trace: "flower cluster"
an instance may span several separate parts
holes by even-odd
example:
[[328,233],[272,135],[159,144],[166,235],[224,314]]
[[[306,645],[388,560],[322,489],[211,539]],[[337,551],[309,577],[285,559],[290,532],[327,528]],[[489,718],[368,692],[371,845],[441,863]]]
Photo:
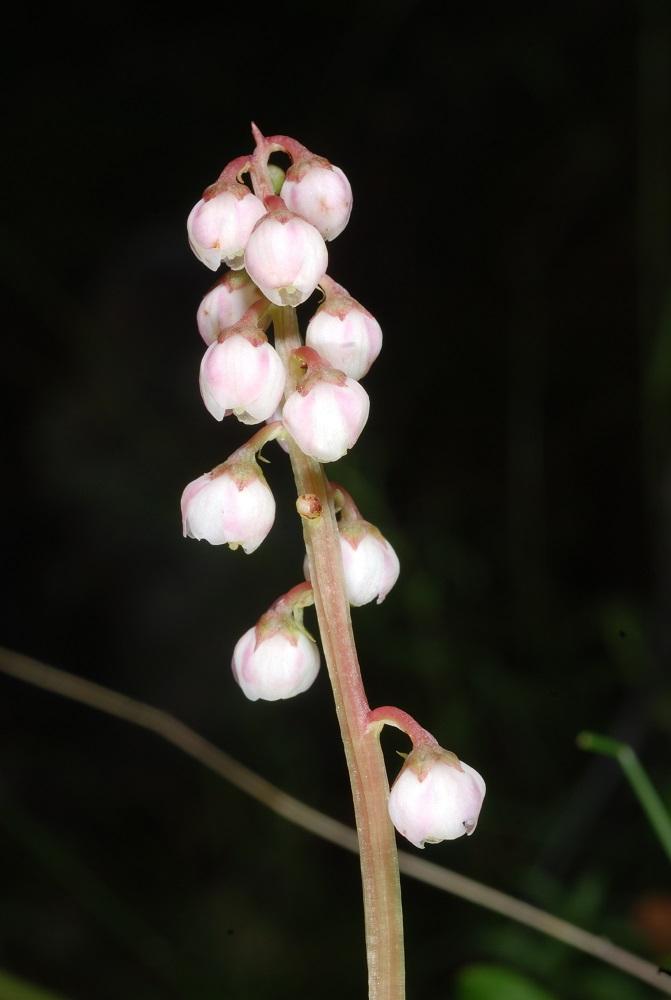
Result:
[[[229,416],[261,428],[225,461],[186,486],[181,501],[184,535],[251,553],[264,541],[275,520],[275,501],[256,458],[271,439],[294,455],[302,453],[319,463],[336,462],[355,445],[367,422],[371,402],[361,382],[382,350],[382,332],[374,316],[328,275],[328,243],[345,230],[352,208],[352,190],[344,172],[286,135],[265,139],[254,125],[255,152],[231,161],[194,207],[187,220],[188,241],[196,257],[214,271],[224,264],[229,268],[204,297],[197,312],[197,327],[206,348],[200,367],[200,392],[207,411],[219,422]],[[303,609],[314,601],[306,558],[305,581],[284,595],[237,641],[232,658],[233,676],[248,699],[279,700],[305,692],[316,679],[320,661],[317,645],[302,624]],[[390,815],[398,830],[418,846],[474,830],[485,786],[478,774],[438,747],[430,736],[431,754],[421,740],[409,757],[390,794]],[[383,601],[399,577],[400,565],[394,549],[375,526],[364,520],[350,495],[340,486],[331,483],[328,501],[337,520],[345,593],[351,606]],[[298,347],[282,342],[280,314],[308,300],[318,287],[324,295]],[[279,151],[291,160],[286,174],[268,158]],[[305,500],[303,517],[321,516]]]
[[[193,208],[187,222],[189,242],[197,258],[214,270],[227,263],[230,268],[204,297],[197,313],[197,328],[207,347],[200,366],[200,392],[207,410],[219,421],[232,414],[245,425],[279,420],[285,449],[289,435],[304,453],[321,462],[334,462],[354,446],[366,423],[371,402],[360,382],[381,350],[382,332],[375,318],[327,274],[328,254],[325,244],[345,230],[352,208],[352,191],[344,172],[288,137],[263,138],[255,128],[257,147],[253,155],[232,160]],[[274,512],[270,491],[255,461],[250,461],[267,439],[257,434],[241,452],[185,488],[182,500],[185,533],[217,544],[225,542],[252,552],[269,531]],[[275,310],[303,302],[320,286],[324,297],[307,327],[305,348],[294,351],[287,365],[267,336]],[[277,188],[269,186],[268,155],[281,150],[292,160],[286,175],[276,167]],[[242,181],[247,174],[251,179],[254,191]]]

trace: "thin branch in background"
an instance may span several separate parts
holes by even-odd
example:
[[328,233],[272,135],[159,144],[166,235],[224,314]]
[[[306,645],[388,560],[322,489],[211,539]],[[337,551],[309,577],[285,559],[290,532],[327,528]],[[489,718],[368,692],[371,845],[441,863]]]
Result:
[[651,825],[667,855],[671,861],[671,818],[663,802],[639,760],[635,750],[628,744],[596,733],[585,731],[578,735],[577,744],[580,748],[614,758],[619,763]]
[[[353,853],[358,853],[358,842],[355,830],[294,798],[216,747],[182,722],[168,713],[92,682],[44,664],[18,653],[0,647],[0,672],[86,705],[155,733],[279,815],[300,827]],[[602,961],[658,989],[662,994],[671,995],[671,980],[653,964],[611,943],[543,910],[417,856],[401,851],[399,855],[400,870],[404,874],[525,925]]]

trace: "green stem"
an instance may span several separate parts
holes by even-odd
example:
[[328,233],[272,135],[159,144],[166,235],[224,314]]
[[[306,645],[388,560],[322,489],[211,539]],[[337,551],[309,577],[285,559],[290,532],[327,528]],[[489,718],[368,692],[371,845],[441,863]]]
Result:
[[[378,733],[368,729],[369,708],[364,689],[353,636],[349,607],[344,588],[338,530],[329,485],[321,465],[305,455],[290,438],[289,450],[298,495],[316,497],[321,511],[318,516],[301,516],[323,649],[331,683],[351,782],[359,844],[363,892],[369,983],[369,1000],[401,1000],[405,997],[403,932],[398,859],[394,831],[388,815],[387,805],[389,786]],[[295,309],[283,306],[275,311],[275,345],[287,368],[291,351],[301,346]]]
[[664,804],[640,762],[636,753],[630,745],[593,732],[581,732],[576,739],[579,748],[615,758],[618,761],[650,823],[667,855],[671,861],[671,819]]

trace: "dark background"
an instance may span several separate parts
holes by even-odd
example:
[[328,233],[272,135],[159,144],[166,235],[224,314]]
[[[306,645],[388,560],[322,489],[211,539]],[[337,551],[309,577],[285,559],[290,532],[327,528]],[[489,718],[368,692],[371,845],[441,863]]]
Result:
[[[181,539],[178,506],[182,486],[223,459],[245,439],[241,424],[214,422],[200,402],[196,378],[202,350],[194,313],[213,276],[190,254],[184,230],[187,212],[228,160],[250,150],[249,122],[293,136],[346,170],[356,197],[350,226],[330,247],[330,273],[378,317],[385,347],[366,382],[373,410],[359,445],[337,465],[337,475],[398,550],[403,575],[384,604],[353,611],[369,700],[404,707],[486,777],[489,791],[476,836],[426,850],[427,857],[553,911],[661,963],[671,956],[671,899],[667,861],[613,761],[584,755],[575,746],[576,732],[589,727],[634,742],[663,795],[671,795],[669,655],[671,314],[669,306],[671,9],[661,2],[470,5],[371,1],[322,9],[299,2],[263,14],[239,6],[131,12],[99,6],[72,20],[27,17],[10,35],[4,88],[5,220],[2,225],[5,439],[3,644],[165,708],[281,787],[349,823],[351,801],[325,672],[309,693],[289,702],[249,704],[231,679],[232,645],[275,597],[300,579],[302,555],[287,463],[277,449],[267,474],[278,500],[278,522],[262,548],[251,557]],[[134,1000],[364,996],[365,972],[356,859],[285,823],[148,733],[0,676],[0,967],[75,1000]],[[496,963],[527,976],[555,997],[636,1000],[653,992],[575,952],[434,889],[405,882],[409,997],[425,1000],[460,996],[459,976],[470,963]],[[384,740],[392,769],[405,739],[393,732]]]

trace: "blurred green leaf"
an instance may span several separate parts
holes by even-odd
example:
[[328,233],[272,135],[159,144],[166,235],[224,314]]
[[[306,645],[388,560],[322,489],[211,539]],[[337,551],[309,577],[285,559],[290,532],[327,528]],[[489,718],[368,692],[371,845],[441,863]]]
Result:
[[456,1000],[553,1000],[553,996],[519,973],[501,966],[489,964],[478,964],[467,967],[460,972],[457,978]]
[[19,979],[12,975],[0,970],[0,1000],[66,1000],[62,996],[43,989],[23,979]]
[[629,744],[592,732],[584,731],[578,734],[577,743],[580,748],[612,757],[618,761],[662,847],[671,860],[671,816],[663,800],[649,778],[634,749]]

